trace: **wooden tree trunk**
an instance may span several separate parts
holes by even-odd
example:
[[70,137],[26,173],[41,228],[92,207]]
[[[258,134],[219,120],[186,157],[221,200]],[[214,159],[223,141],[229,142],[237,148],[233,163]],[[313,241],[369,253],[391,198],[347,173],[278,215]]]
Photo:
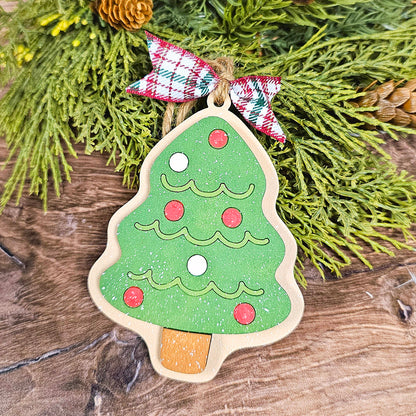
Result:
[[211,339],[211,335],[207,334],[194,333],[175,330],[171,329],[163,328],[160,356],[162,365],[166,368],[177,372],[189,374],[196,374],[202,372],[205,368],[208,356]]

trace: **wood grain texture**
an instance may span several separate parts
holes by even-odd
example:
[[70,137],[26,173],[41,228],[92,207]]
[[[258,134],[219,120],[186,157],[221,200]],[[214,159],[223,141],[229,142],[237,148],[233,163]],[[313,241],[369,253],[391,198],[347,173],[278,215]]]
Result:
[[[307,268],[308,290],[303,290],[306,308],[302,322],[290,336],[271,346],[248,349],[236,352],[228,357],[214,381],[199,385],[178,382],[158,376],[151,367],[146,347],[138,336],[113,324],[96,309],[88,295],[86,282],[89,268],[105,248],[107,223],[114,211],[135,194],[122,187],[120,175],[115,174],[102,155],[85,156],[78,145],[79,159],[73,161],[74,171],[72,183],[63,185],[61,200],[51,196],[48,213],[44,213],[38,198],[24,197],[18,207],[9,206],[0,217],[0,243],[27,265],[23,269],[0,252],[1,289],[0,294],[0,414],[8,416],[67,415],[277,415],[414,415],[416,403],[416,321],[414,313],[403,313],[403,305],[416,309],[416,286],[411,284],[394,289],[408,278],[406,266],[416,271],[416,253],[400,250],[395,258],[372,253],[371,258],[375,268],[371,271],[357,261],[347,269],[343,280],[328,279],[324,283],[313,268]],[[408,156],[416,153],[416,137],[386,146],[397,161],[411,171],[416,171]],[[0,162],[7,154],[4,141],[0,141]],[[4,183],[9,171],[0,171],[0,184]]]

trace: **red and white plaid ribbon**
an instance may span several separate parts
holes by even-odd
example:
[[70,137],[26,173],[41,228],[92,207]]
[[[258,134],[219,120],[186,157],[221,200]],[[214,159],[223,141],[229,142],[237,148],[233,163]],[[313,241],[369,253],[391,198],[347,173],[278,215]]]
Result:
[[[162,40],[151,34],[146,32],[149,53],[153,66],[152,72],[129,86],[126,91],[131,93],[171,102],[184,102],[193,100],[207,95],[215,89],[220,81],[220,77],[215,72],[211,66],[193,54],[177,46]],[[281,142],[285,142],[285,136],[271,108],[271,99],[280,91],[280,77],[256,76],[246,76],[230,82],[229,94],[234,105],[248,123],[260,131],[265,133]]]

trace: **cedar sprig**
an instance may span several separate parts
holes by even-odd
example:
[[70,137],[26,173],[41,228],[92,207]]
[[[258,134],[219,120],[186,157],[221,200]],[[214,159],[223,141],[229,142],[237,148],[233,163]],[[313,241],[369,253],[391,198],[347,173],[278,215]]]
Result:
[[[124,182],[129,185],[136,184],[137,173],[141,162],[154,143],[151,133],[158,121],[157,112],[157,103],[148,103],[144,111],[140,111],[140,105],[124,92],[124,86],[130,82],[133,75],[132,63],[140,52],[144,55],[147,51],[144,40],[123,31],[116,34],[115,43],[111,42],[113,34],[107,27],[100,28],[93,25],[94,18],[88,8],[75,10],[71,5],[68,10],[61,13],[47,13],[40,17],[36,13],[28,19],[27,26],[33,29],[26,34],[27,45],[45,45],[33,50],[33,59],[21,68],[15,68],[16,75],[12,86],[0,104],[0,125],[6,137],[10,152],[7,163],[16,155],[13,172],[6,185],[1,200],[1,207],[5,206],[17,188],[16,200],[20,200],[27,176],[30,181],[29,192],[41,196],[46,210],[49,174],[59,196],[62,179],[70,180],[71,167],[67,159],[68,155],[77,157],[72,143],[84,141],[87,154],[95,150],[108,152],[110,161],[117,162],[116,169],[124,172]],[[71,21],[75,12],[79,21],[70,28],[56,35],[52,33],[59,22]],[[10,43],[4,47],[6,53],[15,48],[21,37],[13,28],[9,33]],[[13,14],[10,22],[24,18],[26,11],[24,7]],[[50,22],[44,26],[38,24],[39,20]],[[87,18],[87,24],[83,27],[82,20]],[[50,20],[48,16],[57,16],[56,20]],[[11,117],[10,108],[14,109]]]
[[292,25],[297,27],[303,26],[320,27],[322,21],[332,20],[333,21],[339,21],[343,19],[343,12],[347,12],[347,6],[362,3],[367,0],[337,0],[336,3],[339,7],[340,14],[332,12],[335,5],[333,0],[320,0],[306,6],[300,6],[295,4],[290,0],[235,0],[231,1],[227,0],[208,0],[209,5],[214,9],[219,21],[219,26],[223,33],[227,34],[228,39],[234,42],[237,41],[241,44],[256,46],[256,44],[262,48],[266,47],[263,43],[268,41],[266,37],[261,36],[262,33],[266,33],[271,30],[275,30],[282,26]]
[[[263,56],[287,53],[291,49],[295,49],[305,44],[319,28],[326,25],[326,38],[343,38],[358,35],[377,33],[400,28],[416,14],[416,3],[405,0],[376,0],[360,2],[355,1],[342,3],[338,1],[326,2],[321,0],[314,2],[306,7],[292,7],[284,9],[288,17],[286,22],[274,26],[257,34],[257,45]],[[301,31],[298,26],[302,26]]]
[[[407,244],[388,236],[387,229],[400,230],[406,240],[411,238],[409,228],[416,218],[416,209],[413,202],[416,190],[416,182],[405,172],[398,172],[381,146],[383,142],[378,132],[363,129],[363,125],[369,118],[348,104],[348,100],[363,94],[356,92],[355,86],[362,79],[373,77],[388,78],[391,74],[398,78],[411,77],[416,73],[416,60],[414,54],[408,53],[416,47],[416,40],[408,35],[408,29],[403,29],[386,36],[357,37],[319,42],[324,31],[318,34],[304,47],[270,62],[266,71],[285,73],[281,92],[274,101],[274,108],[283,127],[287,130],[289,139],[283,153],[274,142],[266,145],[278,172],[281,185],[278,207],[279,214],[289,226],[303,252],[320,271],[323,276],[329,272],[339,277],[341,267],[351,264],[351,253],[369,267],[372,267],[362,252],[364,245],[369,245],[375,251],[393,255],[391,247],[410,248]],[[412,129],[395,126],[375,120],[373,124],[398,139],[401,133],[415,133]],[[385,67],[386,59],[384,51],[393,39],[397,42],[397,49],[391,52],[392,63]],[[373,62],[363,67],[363,63],[370,55]],[[351,117],[357,117],[361,122],[352,123]],[[348,59],[344,59],[343,54],[348,49]]]

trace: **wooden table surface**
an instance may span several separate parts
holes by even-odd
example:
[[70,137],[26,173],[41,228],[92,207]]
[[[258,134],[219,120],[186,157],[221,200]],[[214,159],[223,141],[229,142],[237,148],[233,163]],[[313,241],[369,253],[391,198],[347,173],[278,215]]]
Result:
[[[374,266],[372,271],[356,261],[344,271],[344,279],[323,281],[313,267],[307,267],[308,288],[304,290],[305,312],[300,325],[290,336],[273,345],[238,351],[229,356],[215,379],[205,384],[190,384],[173,381],[160,376],[152,369],[145,344],[138,336],[114,324],[99,312],[90,299],[87,290],[87,276],[90,268],[105,248],[107,223],[113,213],[135,194],[121,185],[121,176],[114,173],[103,155],[84,156],[82,146],[77,146],[80,158],[73,161],[72,183],[63,184],[61,199],[54,198],[52,188],[48,212],[44,214],[40,201],[34,197],[23,197],[18,207],[9,205],[0,217],[0,244],[24,263],[18,264],[0,250],[0,416],[50,416],[213,415],[279,415],[342,416],[351,415],[416,416],[416,312],[416,284],[395,287],[409,279],[407,268],[416,273],[416,251],[398,251],[395,258],[373,253],[369,256]],[[416,175],[416,137],[410,137],[398,143],[389,141],[386,148],[400,167]],[[0,139],[0,167],[8,155],[4,141]],[[10,172],[8,168],[0,172],[0,193]],[[9,10],[15,4],[0,2]]]
[[[298,328],[288,337],[273,345],[238,351],[229,356],[214,381],[203,384],[190,384],[173,381],[160,376],[152,369],[146,347],[140,337],[114,324],[99,312],[90,299],[87,290],[87,277],[90,267],[105,248],[107,223],[113,213],[135,194],[122,186],[121,179],[106,162],[105,155],[84,156],[82,147],[78,145],[79,159],[73,161],[72,183],[63,184],[60,200],[51,194],[48,213],[44,213],[40,201],[34,197],[24,197],[18,207],[9,205],[0,217],[0,243],[25,264],[23,268],[0,251],[0,415],[10,416],[107,415],[360,415],[416,415],[416,313],[416,284],[394,287],[409,279],[407,268],[416,272],[416,252],[398,250],[395,258],[377,254],[370,255],[375,268],[371,271],[357,261],[346,269],[342,280],[328,279],[324,282],[312,267],[307,267],[308,289],[302,290],[305,300],[305,314]],[[386,147],[400,166],[416,173],[416,137],[390,142]],[[7,153],[5,143],[0,140],[0,162],[4,161]],[[10,172],[8,168],[0,173],[0,190]]]

